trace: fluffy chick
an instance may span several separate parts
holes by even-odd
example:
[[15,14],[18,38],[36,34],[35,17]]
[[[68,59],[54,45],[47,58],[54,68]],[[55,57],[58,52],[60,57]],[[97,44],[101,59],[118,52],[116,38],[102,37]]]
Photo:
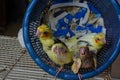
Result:
[[96,69],[97,65],[97,61],[95,55],[91,54],[91,52],[90,52],[88,47],[87,46],[83,46],[81,47],[80,47],[78,52],[74,54],[73,58],[74,62],[71,68],[74,73],[77,74],[78,74],[79,80],[81,80],[81,78],[79,74],[80,74],[79,71],[80,68],[89,69]]
[[[85,35],[79,39],[79,46],[81,46],[81,41],[83,44],[83,42],[87,43],[88,48],[89,46],[90,51],[94,51],[92,52],[97,53],[106,43],[105,34],[103,33],[90,33]],[[82,46],[83,46],[83,45],[82,44]]]
[[72,55],[70,54],[72,54],[68,49],[66,45],[61,41],[55,37],[53,35],[50,29],[47,25],[43,24],[41,25],[37,28],[36,36],[37,35],[38,36],[42,44],[43,48],[43,49],[51,60],[58,65],[60,65],[60,67],[57,73],[56,72],[56,76],[57,76],[59,72],[63,69],[64,64],[67,64],[71,62],[72,60]]

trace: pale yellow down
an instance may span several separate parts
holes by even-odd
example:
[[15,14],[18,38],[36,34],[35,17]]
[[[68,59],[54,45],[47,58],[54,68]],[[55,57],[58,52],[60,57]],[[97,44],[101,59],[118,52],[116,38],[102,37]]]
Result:
[[[71,54],[73,53],[70,53],[67,47],[62,43],[55,43],[56,38],[54,37],[49,27],[48,26],[43,24],[44,25],[39,26],[37,30],[39,30],[40,33],[39,38],[42,44],[44,50],[47,54],[50,59],[55,63],[59,65],[62,65],[70,63],[72,60],[72,55]],[[56,46],[57,46],[65,48],[67,51],[66,53],[62,55],[58,55],[54,53],[52,49],[55,47]],[[44,32],[46,32],[50,35],[46,37],[44,34]]]

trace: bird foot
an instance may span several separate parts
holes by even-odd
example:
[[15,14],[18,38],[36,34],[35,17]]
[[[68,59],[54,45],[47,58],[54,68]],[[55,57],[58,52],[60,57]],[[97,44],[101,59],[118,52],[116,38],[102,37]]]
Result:
[[79,80],[83,80],[82,77],[82,76],[79,72],[78,75]]
[[63,70],[63,66],[59,67],[61,68],[58,68],[55,78],[55,80],[56,80],[59,73]]
[[105,76],[104,80],[112,80],[110,74],[109,74]]

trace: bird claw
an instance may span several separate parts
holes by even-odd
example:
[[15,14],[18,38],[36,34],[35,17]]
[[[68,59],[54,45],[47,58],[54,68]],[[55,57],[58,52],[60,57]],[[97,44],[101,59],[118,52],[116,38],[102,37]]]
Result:
[[83,80],[82,77],[82,76],[79,72],[78,75],[79,80]]
[[63,70],[63,66],[60,67],[60,69],[59,67],[55,76],[55,80],[56,80],[58,74]]
[[104,80],[112,80],[110,74],[109,74],[105,76]]
[[78,73],[79,70],[81,66],[81,61],[78,57],[77,59],[74,59],[74,62],[71,68],[74,73]]

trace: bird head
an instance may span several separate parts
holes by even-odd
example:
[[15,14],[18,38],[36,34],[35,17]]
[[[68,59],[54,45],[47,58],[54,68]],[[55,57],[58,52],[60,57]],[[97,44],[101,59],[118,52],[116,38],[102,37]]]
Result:
[[51,30],[50,29],[47,25],[43,24],[41,25],[37,28],[36,36],[40,37],[41,38],[46,38],[44,39],[50,38],[52,34],[51,35]]
[[96,44],[100,46],[104,46],[102,45],[106,44],[105,34],[103,33],[98,33],[100,34],[96,34],[94,37],[94,41],[95,43]]
[[82,46],[81,48],[80,46],[79,53],[82,58],[83,58],[88,56],[89,52],[89,48],[86,46]]

